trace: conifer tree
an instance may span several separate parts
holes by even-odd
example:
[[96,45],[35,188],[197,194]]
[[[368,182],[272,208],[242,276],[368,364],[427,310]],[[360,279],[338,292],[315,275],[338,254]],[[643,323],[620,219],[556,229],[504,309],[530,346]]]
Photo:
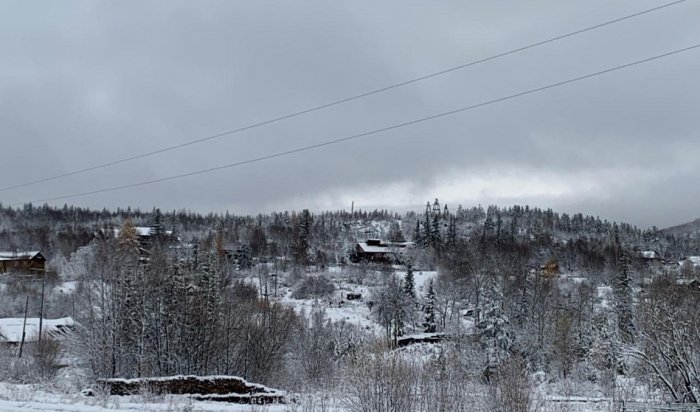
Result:
[[633,341],[635,328],[632,304],[632,289],[631,280],[629,272],[629,268],[631,260],[628,251],[621,251],[619,259],[618,272],[614,290],[616,301],[615,307],[618,320],[618,326],[622,340],[626,343],[630,343]]
[[450,216],[449,218],[447,234],[447,244],[451,246],[455,245],[457,241],[457,230],[456,219],[454,216]]
[[415,284],[413,270],[410,261],[407,265],[407,271],[404,277],[402,287],[403,292],[408,299],[415,300],[416,296],[415,288]]
[[423,227],[424,228],[423,247],[427,247],[431,246],[432,242],[431,229],[432,228],[431,221],[431,216],[429,212],[430,211],[426,211],[425,217],[425,221]]
[[423,239],[421,229],[421,225],[419,220],[417,220],[416,223],[415,230],[414,228],[413,241],[414,241],[416,245],[418,245],[422,246],[423,242]]
[[438,248],[442,245],[442,237],[440,229],[440,218],[432,218],[432,225],[430,228],[430,242],[433,247]]
[[164,240],[166,232],[165,229],[163,216],[159,208],[155,208],[152,213],[150,223],[150,229],[149,236],[153,243],[153,244],[162,242]]
[[432,333],[436,332],[437,328],[436,315],[436,307],[437,301],[432,279],[430,278],[424,307],[423,311],[425,316],[423,325],[423,329],[425,333]]
[[495,226],[492,215],[491,213],[487,213],[486,218],[484,222],[484,227],[483,227],[485,235],[493,235]]

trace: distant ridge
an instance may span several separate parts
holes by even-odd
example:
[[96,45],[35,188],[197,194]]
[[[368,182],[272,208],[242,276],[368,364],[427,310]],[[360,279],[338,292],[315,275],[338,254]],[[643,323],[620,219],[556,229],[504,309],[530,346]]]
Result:
[[700,218],[693,221],[679,225],[670,227],[662,230],[663,233],[681,237],[684,236],[696,237],[700,236]]

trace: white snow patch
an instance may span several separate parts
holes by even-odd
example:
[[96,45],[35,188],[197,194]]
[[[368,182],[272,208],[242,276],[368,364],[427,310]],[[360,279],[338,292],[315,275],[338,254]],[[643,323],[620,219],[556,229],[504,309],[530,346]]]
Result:
[[77,288],[78,281],[66,281],[65,282],[61,282],[61,283],[54,287],[53,291],[56,293],[63,294],[72,294]]
[[[24,318],[2,318],[0,321],[0,339],[10,342],[16,343],[21,341],[22,337],[22,333],[24,326]],[[44,319],[42,325],[42,332],[53,333],[59,332],[63,328],[76,325],[71,317],[55,319]],[[27,318],[26,322],[25,337],[25,341],[33,341],[37,340],[39,333],[39,318]]]

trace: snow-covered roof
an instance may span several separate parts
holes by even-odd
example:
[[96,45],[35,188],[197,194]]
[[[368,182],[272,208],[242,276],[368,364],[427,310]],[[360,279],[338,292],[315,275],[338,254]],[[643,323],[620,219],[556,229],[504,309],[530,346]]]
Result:
[[17,252],[9,251],[0,251],[0,260],[9,260],[28,259],[32,259],[41,254],[39,251],[15,251]]
[[[20,343],[22,336],[24,318],[0,318],[0,341],[4,341],[12,343]],[[74,326],[76,322],[70,317],[55,319],[43,319],[42,331],[50,334],[54,334],[65,328]],[[39,318],[27,318],[26,324],[25,337],[25,342],[37,341],[39,332]]]
[[678,263],[681,265],[685,262],[688,261],[694,265],[692,266],[700,266],[700,256],[688,256]]
[[389,247],[385,246],[379,246],[369,245],[365,242],[360,242],[362,243],[358,243],[358,244],[364,253],[387,253],[390,251]]
[[646,259],[658,259],[661,257],[654,251],[640,251],[639,254],[641,258]]
[[[153,233],[151,233],[153,229],[150,227],[135,227],[138,236],[145,237],[149,237]],[[114,237],[118,236],[121,230],[116,228],[114,230]],[[172,235],[172,231],[165,231],[165,234],[169,236]]]

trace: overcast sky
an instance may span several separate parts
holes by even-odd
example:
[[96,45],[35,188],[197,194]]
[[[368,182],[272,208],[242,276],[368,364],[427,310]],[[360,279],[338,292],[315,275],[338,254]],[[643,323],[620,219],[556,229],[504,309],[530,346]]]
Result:
[[[226,131],[499,53],[661,4],[665,0],[433,1],[339,1],[317,0],[263,1],[0,1],[0,186],[4,187],[89,166]],[[161,184],[52,202],[95,207],[139,206],[242,213],[309,208],[315,210],[357,207],[415,208],[437,197],[452,206],[529,204],[569,212],[579,211],[645,226],[666,226],[700,218],[700,48],[690,52],[552,90],[409,127],[303,153]],[[48,183],[0,193],[3,205],[169,176],[334,139],[485,101],[700,43],[700,1],[692,1],[588,33],[375,96],[187,148]]]

